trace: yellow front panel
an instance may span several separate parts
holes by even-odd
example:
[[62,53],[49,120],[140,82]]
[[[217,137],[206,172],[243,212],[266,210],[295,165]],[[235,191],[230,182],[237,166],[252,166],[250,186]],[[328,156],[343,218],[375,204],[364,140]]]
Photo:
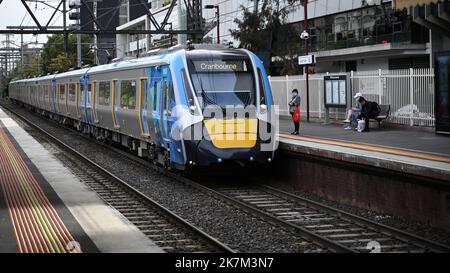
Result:
[[257,129],[258,119],[244,119],[222,120],[213,119],[211,120],[205,120],[205,126],[207,130],[213,144],[216,148],[223,149],[251,148],[255,147],[257,142]]

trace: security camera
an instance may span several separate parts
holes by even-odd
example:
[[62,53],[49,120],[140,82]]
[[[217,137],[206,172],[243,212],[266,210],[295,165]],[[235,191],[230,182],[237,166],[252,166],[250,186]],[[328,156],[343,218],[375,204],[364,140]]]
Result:
[[310,38],[310,34],[306,31],[303,31],[301,34],[300,38],[303,40],[308,40]]

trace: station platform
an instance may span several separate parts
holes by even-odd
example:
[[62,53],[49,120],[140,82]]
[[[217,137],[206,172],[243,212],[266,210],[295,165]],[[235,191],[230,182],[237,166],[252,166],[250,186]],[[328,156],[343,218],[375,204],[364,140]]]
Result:
[[57,159],[4,112],[0,108],[0,253],[159,253],[164,252],[118,212],[104,203],[100,198],[76,177]]
[[325,125],[318,123],[302,123],[299,137],[290,134],[294,125],[288,120],[280,120],[280,149],[307,153],[355,163],[366,164],[418,175],[424,175],[434,178],[450,181],[450,137],[440,136],[430,132],[414,130],[387,128],[373,128],[367,133],[360,133],[353,131],[345,131],[343,126],[333,124]]
[[440,228],[450,230],[450,164],[450,137],[436,135],[432,132],[384,127],[379,129],[374,127],[367,134],[344,130],[344,125],[326,125],[318,123],[301,123],[300,135],[291,135],[293,124],[288,120],[280,120],[280,142],[277,173],[296,188],[339,203],[425,223]]

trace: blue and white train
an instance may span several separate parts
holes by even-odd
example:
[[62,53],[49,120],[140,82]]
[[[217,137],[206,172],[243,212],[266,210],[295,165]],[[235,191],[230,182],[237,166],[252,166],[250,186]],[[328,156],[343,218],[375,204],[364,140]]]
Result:
[[207,166],[231,161],[245,164],[250,162],[261,163],[272,162],[277,143],[276,118],[270,86],[263,64],[255,54],[245,50],[214,46],[192,45],[188,47],[179,46],[166,50],[156,51],[145,57],[122,60],[110,64],[41,77],[19,80],[10,83],[9,92],[10,98],[30,108],[63,124],[72,126],[101,140],[118,143],[135,151],[141,156],[168,167],[183,169],[190,165]]

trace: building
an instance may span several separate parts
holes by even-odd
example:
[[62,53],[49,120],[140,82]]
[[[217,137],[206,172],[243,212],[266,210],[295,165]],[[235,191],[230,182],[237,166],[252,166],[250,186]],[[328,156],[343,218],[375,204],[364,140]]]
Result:
[[[135,35],[119,34],[117,37],[117,57],[122,58],[120,57],[134,56],[143,54],[155,48],[162,47],[168,47],[179,43],[184,44],[188,39],[187,35]],[[191,27],[188,23],[185,5],[178,5],[179,0],[171,12],[164,30],[184,30]],[[120,30],[137,30],[142,29],[151,30],[156,28],[147,15],[144,15],[134,19],[130,18],[126,23],[120,25],[117,29]],[[150,0],[151,12],[155,19],[160,24],[163,22],[170,9],[171,1],[169,0]],[[189,4],[201,3],[202,1],[195,0],[187,1]]]
[[[140,0],[108,0],[106,1],[83,1],[80,12],[81,14],[81,29],[89,31],[96,29],[114,30],[120,25],[146,14],[146,8],[144,8]],[[116,45],[116,34],[100,34],[96,40],[96,47],[93,49],[97,52],[98,64],[105,64],[110,60],[116,57],[117,46]],[[100,27],[100,29],[94,22],[93,17],[95,17]],[[142,1],[147,4],[148,9],[151,6],[146,1]]]
[[[394,8],[392,0],[309,0],[308,10],[310,39],[309,44],[310,49],[317,59],[318,64],[310,69],[313,73],[359,71],[382,69],[429,68],[432,64],[431,52],[433,43],[441,45],[448,48],[447,40],[438,35],[432,35],[426,24],[420,24],[408,9],[399,10]],[[220,37],[221,43],[239,45],[231,35],[230,30],[236,28],[235,19],[242,17],[242,7],[255,10],[258,1],[242,0],[203,0],[203,5],[218,5],[220,9]],[[118,57],[135,56],[138,50],[143,53],[155,47],[167,44],[168,37],[157,36],[153,37],[144,36],[137,38],[124,35],[118,35],[117,39]],[[304,10],[301,4],[297,3],[288,17],[286,23],[294,28],[297,33],[288,39],[299,41],[288,49],[297,53],[289,55],[294,59],[303,54],[304,43],[300,38],[300,34],[303,30]],[[202,13],[205,20],[206,33],[204,40],[211,42],[217,41],[215,11],[204,9]],[[187,24],[184,7],[179,7],[174,10],[169,20],[173,29],[182,29]],[[127,29],[140,28],[151,29],[152,25],[146,16],[142,16],[119,26],[118,29]],[[164,12],[170,4],[171,0],[152,0],[151,10],[157,20],[161,20],[165,16]],[[271,64],[271,74],[280,74],[280,65],[276,56],[266,62]],[[175,41],[184,42],[183,36],[178,36]],[[279,56],[287,54],[280,47]]]

